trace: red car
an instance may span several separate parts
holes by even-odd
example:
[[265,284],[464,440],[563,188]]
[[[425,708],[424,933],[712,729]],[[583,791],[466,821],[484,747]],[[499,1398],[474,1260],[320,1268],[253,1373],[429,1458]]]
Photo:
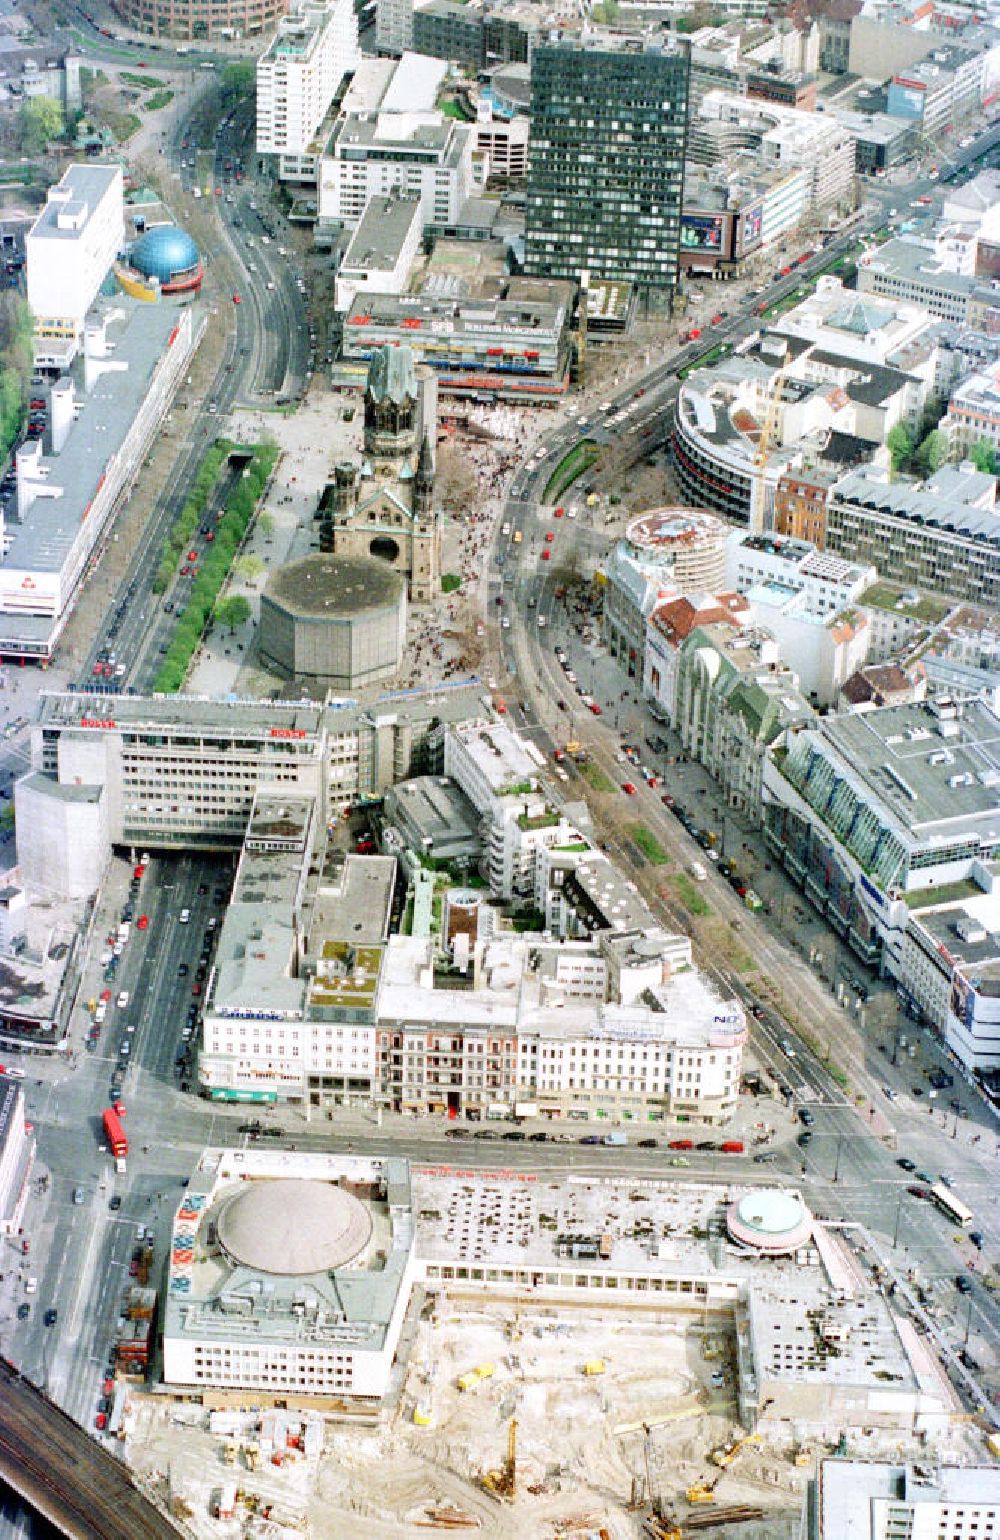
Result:
[[112,992],[106,988],[100,995],[100,1000],[105,1003],[110,1003],[112,996]]
[[214,532],[208,531],[205,536],[206,543],[210,543],[214,542],[215,537]]
[[541,560],[548,562],[551,558],[551,554],[550,549],[546,548],[541,551]]
[[661,800],[664,805],[668,807],[673,807],[675,804],[675,799],[671,794],[667,793],[662,795]]
[[149,923],[149,917],[146,915],[141,915],[137,921],[137,929],[142,930],[147,930]]
[[622,790],[628,795],[632,796],[636,795],[636,788],[634,784],[630,782],[622,783]]
[[109,1376],[104,1379],[102,1389],[103,1396],[111,1396],[114,1392],[114,1380]]
[[599,703],[595,702],[590,703],[589,710],[596,716],[600,716],[602,713],[602,709]]
[[107,1422],[107,1415],[103,1412],[98,1412],[95,1418],[95,1426],[97,1430],[102,1431],[106,1428]]
[[241,296],[238,292],[234,292],[232,296],[232,301],[234,305],[241,305]]
[[690,1139],[677,1139],[669,1142],[668,1147],[673,1150],[690,1150],[694,1148],[694,1141]]
[[195,549],[190,549],[187,554],[187,558],[189,562],[196,562],[198,558],[198,551]]
[[546,532],[544,538],[546,544],[552,544],[554,540],[554,532],[550,530]]
[[553,752],[553,758],[558,764],[564,761],[566,757],[565,751],[557,747]]
[[202,987],[200,983],[196,983],[192,989],[192,996],[200,996],[202,992]]
[[558,506],[554,511],[554,516],[557,520],[563,518],[565,514],[565,508],[562,506]]

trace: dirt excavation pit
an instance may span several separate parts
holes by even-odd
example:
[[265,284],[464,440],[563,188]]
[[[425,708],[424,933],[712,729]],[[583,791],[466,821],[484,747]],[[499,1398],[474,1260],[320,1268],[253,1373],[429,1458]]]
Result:
[[[723,1334],[711,1334],[711,1361],[704,1358],[705,1333],[687,1323],[630,1321],[585,1310],[520,1310],[438,1300],[433,1318],[421,1322],[399,1406],[377,1434],[329,1427],[319,1483],[327,1504],[327,1533],[367,1540],[426,1534],[428,1510],[466,1515],[471,1525],[454,1531],[506,1540],[595,1534],[603,1527],[614,1540],[641,1535],[641,1514],[628,1511],[634,1481],[645,1469],[643,1425],[653,1424],[649,1446],[654,1478],[670,1506],[684,1513],[686,1486],[717,1474],[708,1456],[736,1430],[727,1385],[711,1382],[727,1376]],[[771,1511],[798,1511],[800,1482],[792,1481],[787,1490],[744,1487],[728,1475],[719,1502],[752,1502]],[[482,1488],[483,1472],[503,1472],[512,1420],[516,1422],[516,1497],[500,1501]]]

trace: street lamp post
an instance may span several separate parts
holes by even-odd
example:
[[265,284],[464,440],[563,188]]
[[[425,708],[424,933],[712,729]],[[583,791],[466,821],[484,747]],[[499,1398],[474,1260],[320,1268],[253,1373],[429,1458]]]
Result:
[[905,1189],[901,1185],[898,1199],[894,1225],[892,1247],[894,1251],[897,1247],[902,1205]]

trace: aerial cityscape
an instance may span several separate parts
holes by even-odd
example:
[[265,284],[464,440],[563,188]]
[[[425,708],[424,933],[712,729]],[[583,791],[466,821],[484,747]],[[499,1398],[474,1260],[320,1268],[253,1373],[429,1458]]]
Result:
[[115,1540],[386,1540],[449,1533],[529,1540],[989,1540],[1000,1521],[1000,0],[178,0],[8,0],[0,25],[0,1535]]

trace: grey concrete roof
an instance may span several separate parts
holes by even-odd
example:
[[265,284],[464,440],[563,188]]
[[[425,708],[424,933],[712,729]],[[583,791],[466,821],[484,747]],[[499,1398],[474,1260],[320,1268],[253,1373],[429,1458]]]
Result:
[[370,199],[343,258],[342,270],[381,270],[394,267],[413,226],[414,220],[420,217],[420,199],[414,196],[392,194],[388,196],[377,196]]
[[956,736],[941,737],[938,730],[939,719],[931,704],[924,702],[885,707],[876,711],[826,718],[820,726],[821,736],[831,743],[855,774],[862,776],[877,801],[890,806],[900,823],[924,839],[932,838],[935,826],[951,829],[972,817],[996,827],[1000,841],[1000,812],[997,807],[997,786],[1000,782],[1000,719],[980,701],[966,703]]
[[[59,454],[42,454],[41,463],[46,470],[49,495],[34,502],[21,526],[7,524],[13,542],[3,559],[7,567],[54,573],[60,572],[79,534],[80,526],[104,476],[109,458],[118,452],[131,428],[178,319],[176,309],[168,301],[152,305],[123,296],[95,311],[97,316],[111,316],[107,333],[114,346],[115,368],[102,373],[88,393],[82,387],[82,359],[72,367],[81,411]],[[16,617],[3,616],[0,628],[9,633]],[[43,619],[45,636],[53,625],[51,618]],[[61,496],[52,496],[52,488],[61,488]],[[21,635],[21,617],[17,617],[17,634]]]
[[949,532],[1000,548],[1000,515],[995,510],[974,508],[962,502],[951,502],[918,484],[903,481],[888,483],[869,475],[865,466],[848,473],[836,483],[833,494],[839,503],[851,503],[917,524]]
[[375,557],[350,557],[313,554],[277,569],[267,581],[265,599],[300,618],[336,621],[400,603],[406,579],[387,563]]

